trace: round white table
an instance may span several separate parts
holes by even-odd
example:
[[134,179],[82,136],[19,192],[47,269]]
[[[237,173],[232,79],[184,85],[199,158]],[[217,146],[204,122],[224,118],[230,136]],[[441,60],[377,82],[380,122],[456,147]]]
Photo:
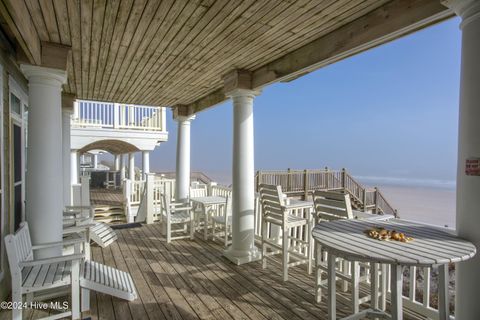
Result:
[[[439,319],[444,320],[449,319],[448,282],[448,264],[468,260],[476,254],[476,247],[471,243],[437,227],[398,219],[392,219],[388,221],[351,220],[342,220],[319,223],[313,230],[312,234],[315,240],[319,242],[328,253],[328,303],[329,319],[336,319],[335,257],[340,257],[346,260],[385,264],[391,265],[391,318],[397,320],[403,319],[402,304],[402,266],[439,267]],[[382,227],[386,229],[405,233],[406,236],[415,238],[411,242],[383,241],[369,238],[364,231],[375,227]],[[378,309],[378,302],[372,300],[372,305],[370,309],[364,310],[359,314],[348,317],[350,319],[358,319],[362,316],[375,315],[379,317],[387,315]]]

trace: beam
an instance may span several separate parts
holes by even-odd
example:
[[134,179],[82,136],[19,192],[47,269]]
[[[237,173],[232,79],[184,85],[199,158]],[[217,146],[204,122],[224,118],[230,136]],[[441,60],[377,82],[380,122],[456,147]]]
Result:
[[0,14],[7,25],[10,31],[14,36],[18,44],[23,51],[30,64],[39,65],[41,64],[41,43],[39,37],[24,1],[12,0],[2,0],[0,3]]
[[70,46],[54,43],[41,41],[41,63],[43,67],[45,67],[63,70],[67,70],[67,60],[68,54],[72,48]]
[[[393,0],[382,6],[330,33],[259,68],[252,72],[252,89],[259,89],[267,85],[281,81],[290,81],[322,67],[412,33],[418,30],[442,21],[453,16],[453,12],[441,4],[439,0]],[[213,92],[188,105],[194,113],[199,112],[225,101],[227,98],[224,93],[224,89],[220,88]]]

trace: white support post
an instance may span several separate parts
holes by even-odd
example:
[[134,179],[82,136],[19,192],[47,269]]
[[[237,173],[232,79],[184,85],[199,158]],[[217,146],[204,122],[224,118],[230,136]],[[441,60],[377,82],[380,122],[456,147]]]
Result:
[[120,157],[120,161],[121,165],[120,169],[121,173],[120,173],[122,184],[126,177],[126,163],[125,154],[121,154]]
[[135,181],[135,160],[134,153],[129,153],[128,156],[128,162],[129,172],[128,177],[132,182]]
[[93,154],[92,157],[93,164],[93,168],[95,171],[98,167],[98,154]]
[[142,151],[142,169],[143,179],[146,179],[147,174],[150,173],[150,151]]
[[71,205],[72,188],[71,175],[71,140],[70,127],[72,111],[70,107],[70,109],[62,108],[62,151],[63,179],[63,198],[65,206]]
[[[62,152],[62,129],[61,96],[62,86],[66,81],[67,77],[66,72],[61,70],[29,65],[21,65],[21,69],[29,82],[29,117],[26,184],[26,218],[30,227],[32,243],[36,245],[61,241],[63,228],[62,217],[64,202],[62,198],[63,190],[63,174],[62,165],[63,161]],[[37,258],[44,258],[52,256],[61,255],[62,247],[56,247],[39,251],[36,255]]]
[[227,258],[237,265],[259,260],[261,256],[257,248],[254,244],[254,209],[255,205],[254,166],[254,138],[253,115],[253,104],[254,96],[259,93],[251,90],[241,89],[236,89],[226,94],[233,99],[233,137],[232,200],[232,245],[223,253]]
[[91,202],[90,201],[90,177],[88,176],[83,176],[79,179],[81,180],[81,206],[85,206],[86,207],[90,206]]
[[174,118],[178,124],[177,146],[176,159],[176,193],[175,195],[176,201],[185,201],[189,198],[190,176],[190,133],[191,121],[195,119],[195,115],[191,116],[177,116]]
[[[480,91],[478,85],[480,81],[480,1],[474,0],[452,0],[445,3],[462,19],[460,26],[462,33],[462,42],[460,88],[460,96],[457,174],[457,197],[456,230],[459,236],[472,242],[476,247],[480,249],[480,216],[477,211],[480,206],[480,176],[466,175],[466,160],[480,158],[480,127],[478,121],[480,117]],[[479,301],[480,289],[480,278],[478,274],[480,267],[480,253],[466,262],[458,263],[456,269],[456,284],[455,307],[456,319],[477,319],[480,314],[480,305]]]
[[114,166],[115,171],[120,171],[121,163],[121,155],[115,155]]
[[151,225],[154,221],[153,213],[154,209],[153,207],[154,197],[153,189],[154,185],[153,183],[154,181],[154,174],[148,173],[147,172],[145,176],[146,182],[145,181],[146,195],[146,223]]

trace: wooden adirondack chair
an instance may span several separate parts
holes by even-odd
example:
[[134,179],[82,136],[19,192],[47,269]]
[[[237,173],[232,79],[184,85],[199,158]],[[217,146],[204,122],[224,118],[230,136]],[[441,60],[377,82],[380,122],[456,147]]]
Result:
[[[55,318],[71,316],[74,320],[80,318],[80,288],[79,284],[80,272],[80,264],[83,262],[84,254],[74,254],[63,256],[34,260],[33,254],[35,250],[43,249],[78,243],[85,241],[85,239],[80,239],[73,242],[59,242],[36,246],[32,246],[28,226],[26,223],[22,223],[18,231],[14,234],[6,235],[5,241],[12,280],[12,303],[19,304],[23,302],[23,296],[26,295],[28,301],[32,298],[34,294],[61,287],[71,286],[71,311],[67,311],[60,314]],[[17,320],[22,319],[22,308],[13,308],[12,313],[12,319]],[[53,317],[48,317],[44,319],[53,319]],[[38,295],[38,299],[43,298]]]
[[[262,265],[265,269],[267,265],[267,258],[279,253],[282,253],[283,278],[284,282],[288,280],[288,271],[289,267],[307,263],[310,270],[311,266],[311,258],[310,254],[311,238],[311,226],[308,218],[304,218],[292,215],[286,209],[283,204],[282,197],[282,190],[280,186],[261,184],[259,190],[263,216],[262,221]],[[280,226],[282,237],[282,245],[277,244],[278,239],[268,238],[268,234],[267,229],[269,224]],[[305,239],[293,238],[290,234],[291,228],[305,228],[307,233]],[[307,247],[308,258],[298,252],[300,248]],[[297,247],[291,246],[291,240],[296,240]],[[269,253],[267,249],[272,249]],[[290,261],[291,259],[296,261]]]
[[[58,290],[70,287],[71,295],[71,310],[45,318],[46,319],[57,319],[71,316],[74,320],[80,318],[80,291],[81,293],[81,311],[87,311],[89,307],[89,289],[131,301],[137,298],[136,290],[131,276],[127,273],[119,270],[93,261],[85,260],[83,253],[78,253],[35,260],[33,253],[36,250],[69,245],[79,245],[86,240],[81,237],[71,240],[32,246],[28,225],[25,221],[16,232],[5,237],[5,241],[12,280],[12,301],[17,304],[22,303],[25,295],[27,301],[44,299],[52,296],[51,289]],[[11,317],[15,320],[22,320],[22,308],[13,308]]]
[[107,224],[102,222],[98,222],[94,221],[93,207],[89,206],[67,206],[64,211],[64,231],[70,227],[75,226],[80,226],[88,224],[90,225],[87,234],[87,240],[91,240],[103,248],[107,247],[109,245],[113,242],[117,240],[117,235],[115,231]]
[[[351,205],[350,196],[347,194],[337,192],[325,191],[314,191],[313,196],[314,208],[316,224],[326,221],[330,221],[342,219],[354,219]],[[370,295],[359,298],[359,285],[361,281],[366,281],[369,276],[360,276],[360,267],[365,267],[368,271],[369,265],[365,263],[351,262],[339,258],[339,269],[336,276],[343,281],[343,291],[347,291],[349,285],[351,290],[351,300],[341,297],[338,299],[344,299],[345,304],[350,304],[354,313],[358,313],[359,305],[370,300]],[[327,280],[322,280],[322,272],[328,272],[327,260],[328,256],[326,252],[322,253],[321,246],[316,243],[316,283],[315,298],[318,304],[321,300],[321,289],[327,289],[326,284]]]

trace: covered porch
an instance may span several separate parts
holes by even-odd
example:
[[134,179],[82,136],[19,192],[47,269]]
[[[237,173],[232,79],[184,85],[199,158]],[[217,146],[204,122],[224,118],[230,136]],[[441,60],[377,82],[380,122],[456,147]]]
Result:
[[[31,1],[1,1],[2,41],[19,74],[28,82],[29,118],[27,165],[20,170],[25,179],[23,215],[21,221],[27,221],[31,228],[33,245],[62,241],[62,211],[73,201],[71,192],[78,180],[72,172],[76,161],[68,136],[75,99],[89,99],[121,103],[150,104],[172,108],[178,131],[174,196],[176,202],[188,202],[190,198],[190,167],[191,129],[197,114],[229,99],[233,105],[232,223],[232,243],[225,251],[216,244],[199,239],[175,241],[167,246],[153,215],[155,195],[149,185],[154,185],[153,173],[145,176],[145,192],[144,225],[135,228],[118,230],[119,241],[104,249],[93,247],[93,260],[130,272],[141,297],[129,304],[101,294],[92,294],[91,317],[128,318],[327,318],[327,305],[313,303],[313,279],[300,267],[295,267],[290,282],[282,282],[280,268],[273,266],[263,270],[259,261],[261,254],[256,244],[253,116],[255,99],[264,87],[276,82],[293,80],[309,72],[457,15],[462,18],[463,38],[457,192],[457,234],[480,246],[478,214],[480,181],[465,172],[467,161],[480,157],[478,110],[480,71],[477,58],[480,52],[480,6],[478,1],[468,0],[436,1],[339,1],[331,6],[314,1],[278,3],[271,1],[236,4],[228,1],[175,2],[171,5],[140,1],[125,5],[109,2],[97,8],[92,2],[60,2],[42,7]],[[456,308],[460,320],[477,316],[480,312],[477,300],[480,284],[477,274],[480,260],[478,256],[457,267]],[[48,258],[61,253],[60,247],[42,251],[34,258]],[[2,236],[16,232],[19,223],[2,224]],[[338,315],[349,315],[349,309],[339,304]],[[150,168],[149,157],[146,153],[144,168]],[[1,286],[6,289],[11,284],[4,278]],[[37,319],[37,310],[29,315]],[[406,318],[412,310],[404,309]],[[157,36],[156,30],[162,30],[162,36]],[[215,34],[215,25],[222,26]]]
[[[165,238],[161,234],[161,225],[153,224],[118,230],[118,240],[106,248],[92,247],[92,258],[96,261],[131,273],[140,297],[131,303],[103,294],[91,294],[91,311],[83,315],[83,319],[89,316],[93,319],[250,319],[328,319],[327,299],[318,304],[313,301],[315,278],[306,272],[305,265],[293,268],[289,281],[283,283],[281,264],[270,264],[268,269],[262,269],[261,262],[255,262],[239,266],[232,265],[222,254],[224,248],[216,242],[202,240],[201,235],[197,236],[195,241],[180,240],[167,244]],[[25,319],[35,319],[54,313],[40,310],[27,310]],[[336,314],[340,317],[349,315],[352,307],[339,303]],[[404,319],[410,320],[426,318],[406,309]],[[0,319],[10,319],[10,313],[4,310],[0,315]],[[349,292],[339,293],[347,297]]]

